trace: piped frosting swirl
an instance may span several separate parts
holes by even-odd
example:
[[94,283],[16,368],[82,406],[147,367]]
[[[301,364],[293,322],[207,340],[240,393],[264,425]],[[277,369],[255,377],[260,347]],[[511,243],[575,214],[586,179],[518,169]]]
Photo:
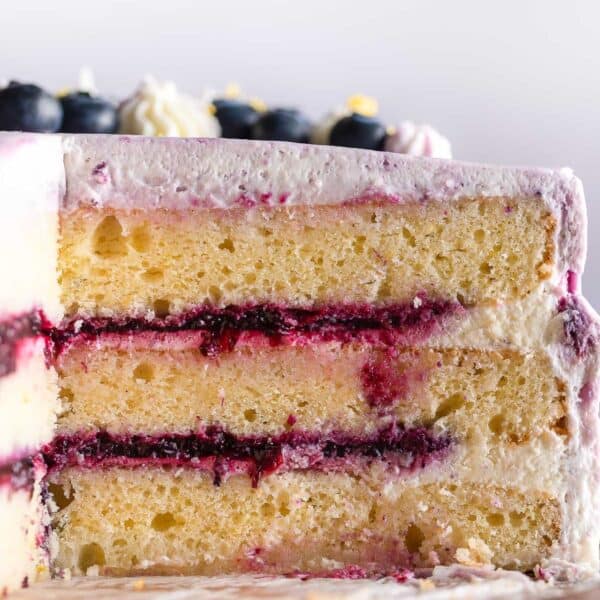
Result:
[[416,156],[420,156],[449,159],[452,158],[451,146],[449,140],[428,124],[417,125],[409,121],[404,121],[390,134],[386,138],[384,148],[387,151],[394,152]]
[[120,108],[120,133],[153,136],[182,137],[218,137],[220,133],[220,128],[217,120],[210,112],[208,104],[199,99],[179,92],[173,82],[160,82],[152,77],[146,77],[133,96],[124,102]]

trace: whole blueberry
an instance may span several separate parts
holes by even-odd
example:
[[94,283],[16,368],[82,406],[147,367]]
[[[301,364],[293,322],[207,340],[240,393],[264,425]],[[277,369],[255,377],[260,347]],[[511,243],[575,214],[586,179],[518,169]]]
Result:
[[106,100],[96,96],[92,96],[86,92],[75,92],[60,98],[64,114],[61,131],[68,133],[114,133],[118,130],[119,124],[118,112],[115,106]]
[[6,88],[0,90],[0,130],[14,130],[34,132],[56,132],[60,127],[63,115],[61,104],[56,98],[35,85],[11,82]]
[[341,118],[333,127],[330,134],[330,144],[336,146],[342,146],[378,150],[383,149],[384,142],[386,134],[386,130],[382,123],[374,118],[361,115],[356,112],[346,117]]
[[252,127],[259,117],[259,113],[254,108],[248,104],[237,100],[225,99],[218,99],[213,102],[216,110],[216,116],[220,124],[222,132],[222,137],[226,138],[249,139],[251,136]]
[[260,140],[271,140],[297,142],[308,142],[311,129],[311,125],[307,118],[295,109],[289,109],[280,108],[268,111],[261,115],[252,128],[252,138]]

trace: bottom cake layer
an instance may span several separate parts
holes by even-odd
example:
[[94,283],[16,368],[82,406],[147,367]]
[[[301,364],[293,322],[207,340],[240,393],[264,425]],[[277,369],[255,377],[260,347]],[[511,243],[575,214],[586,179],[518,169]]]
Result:
[[265,477],[256,488],[247,475],[232,475],[215,487],[212,476],[198,469],[155,467],[89,469],[69,468],[52,476],[49,488],[58,508],[54,521],[59,544],[57,566],[79,573],[94,572],[117,574],[153,573],[208,574],[245,572],[320,573],[355,565],[371,573],[391,573],[398,569],[426,567],[457,562],[469,565],[489,563],[508,568],[531,569],[554,551],[562,528],[559,500],[541,492],[522,492],[505,487],[447,481],[420,484],[417,477],[397,477],[375,461],[360,475],[341,472],[292,471]]
[[9,591],[27,585],[37,579],[43,573],[48,573],[48,564],[47,553],[44,547],[46,519],[42,506],[40,481],[45,471],[41,464],[34,464],[28,459],[8,466],[0,467],[0,596]]

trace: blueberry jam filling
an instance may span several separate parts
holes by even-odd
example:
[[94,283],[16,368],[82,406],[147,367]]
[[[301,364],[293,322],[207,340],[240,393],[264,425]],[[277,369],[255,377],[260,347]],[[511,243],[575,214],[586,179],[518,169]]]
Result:
[[413,303],[398,304],[382,307],[367,305],[343,305],[318,308],[295,308],[266,304],[247,306],[229,306],[224,308],[202,307],[184,314],[152,319],[136,318],[108,319],[102,318],[80,319],[74,318],[62,328],[48,331],[53,340],[56,354],[76,336],[94,337],[104,333],[126,334],[149,331],[158,332],[176,332],[190,330],[203,331],[207,334],[199,350],[206,356],[213,356],[232,350],[242,332],[260,332],[269,338],[274,345],[280,342],[287,336],[298,335],[328,340],[348,341],[359,338],[365,334],[376,333],[378,341],[393,344],[403,337],[426,337],[432,333],[442,318],[463,309],[461,305],[449,300],[431,300],[421,295],[418,307]]
[[0,485],[10,485],[11,489],[16,490],[32,490],[35,482],[35,466],[32,458],[26,458],[6,465],[0,466]]
[[17,350],[18,343],[24,339],[40,335],[42,324],[41,318],[38,312],[30,312],[0,323],[0,377],[7,375],[15,371],[16,368]]
[[424,427],[405,428],[397,424],[370,436],[361,437],[336,432],[325,437],[317,433],[305,432],[289,432],[273,437],[239,437],[216,427],[210,428],[201,434],[167,434],[160,436],[133,435],[125,436],[101,432],[86,436],[58,436],[43,449],[44,459],[50,471],[76,465],[93,467],[118,463],[129,464],[159,463],[180,466],[199,466],[212,468],[215,485],[219,485],[223,477],[231,470],[233,463],[242,463],[256,486],[262,476],[284,468],[329,469],[344,461],[355,459],[384,460],[407,469],[417,469],[442,456],[451,447],[452,439],[448,436],[437,436]]

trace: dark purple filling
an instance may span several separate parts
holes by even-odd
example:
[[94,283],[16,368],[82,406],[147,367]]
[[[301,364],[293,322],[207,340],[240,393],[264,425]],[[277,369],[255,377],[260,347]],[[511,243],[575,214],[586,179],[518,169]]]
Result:
[[32,491],[35,481],[35,465],[32,458],[26,458],[9,464],[0,466],[0,486],[5,485],[9,485],[14,490],[27,490]]
[[0,377],[7,375],[15,371],[16,367],[17,347],[22,340],[40,335],[42,324],[42,317],[38,311],[33,311],[18,316],[6,321],[0,323]]
[[425,428],[408,428],[393,426],[367,437],[362,437],[339,433],[330,434],[325,437],[318,433],[304,432],[288,432],[275,437],[237,437],[218,428],[211,428],[200,434],[167,434],[159,436],[146,436],[142,435],[118,436],[103,432],[86,436],[58,436],[42,450],[47,466],[51,470],[77,465],[92,467],[118,462],[132,461],[136,464],[147,462],[184,466],[212,467],[215,485],[219,484],[223,475],[230,471],[231,463],[242,463],[256,485],[262,475],[286,468],[335,469],[336,465],[356,459],[389,461],[406,469],[416,469],[443,455],[453,442],[449,436],[437,436]]
[[145,331],[166,332],[176,332],[188,330],[204,331],[208,334],[200,349],[205,356],[213,356],[233,349],[242,332],[259,332],[270,338],[273,344],[280,343],[285,336],[298,335],[326,340],[349,341],[374,332],[380,342],[392,344],[404,339],[408,341],[430,336],[443,318],[462,309],[461,304],[448,300],[431,300],[421,295],[418,307],[408,303],[379,307],[368,305],[344,305],[315,308],[294,308],[265,304],[253,306],[231,306],[220,308],[203,306],[184,314],[152,319],[122,317],[118,319],[101,318],[81,319],[73,318],[61,328],[48,331],[54,342],[57,353],[76,336],[94,337],[104,333],[126,334]]
[[598,328],[586,309],[581,304],[576,296],[572,295],[568,295],[560,299],[558,305],[558,312],[564,314],[563,330],[567,344],[572,348],[577,357],[582,357],[594,349],[597,343],[599,334]]

